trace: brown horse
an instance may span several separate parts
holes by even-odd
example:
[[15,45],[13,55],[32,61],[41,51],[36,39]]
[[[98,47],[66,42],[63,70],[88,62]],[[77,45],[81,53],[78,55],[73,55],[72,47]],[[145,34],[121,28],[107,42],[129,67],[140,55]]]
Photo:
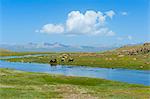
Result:
[[68,62],[73,62],[75,60],[73,58],[69,58]]
[[48,62],[52,63],[57,63],[57,59],[53,59]]

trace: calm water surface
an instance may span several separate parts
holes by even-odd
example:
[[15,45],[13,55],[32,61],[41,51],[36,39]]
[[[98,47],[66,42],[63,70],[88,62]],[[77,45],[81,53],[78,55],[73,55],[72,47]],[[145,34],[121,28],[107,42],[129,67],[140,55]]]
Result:
[[150,71],[138,70],[119,69],[116,69],[100,68],[87,67],[81,66],[71,66],[63,65],[52,66],[48,64],[29,63],[12,62],[0,61],[0,68],[9,68],[19,70],[33,72],[38,72],[54,74],[62,74],[68,76],[74,76],[89,77],[98,78],[102,78],[110,80],[119,81],[124,82],[137,84],[150,85]]

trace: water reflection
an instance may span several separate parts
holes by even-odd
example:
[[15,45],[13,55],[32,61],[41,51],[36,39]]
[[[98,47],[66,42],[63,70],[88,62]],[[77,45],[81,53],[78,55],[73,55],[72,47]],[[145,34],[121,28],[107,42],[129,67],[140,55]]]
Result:
[[55,63],[51,63],[48,65],[53,66],[57,66],[59,64]]

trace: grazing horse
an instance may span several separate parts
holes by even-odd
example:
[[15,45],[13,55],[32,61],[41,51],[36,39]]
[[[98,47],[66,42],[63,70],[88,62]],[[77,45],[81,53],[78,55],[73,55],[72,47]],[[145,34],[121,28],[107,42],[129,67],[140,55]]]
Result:
[[75,60],[73,58],[69,58],[68,62],[73,62]]
[[52,59],[51,61],[50,59],[50,63],[57,63],[57,60],[56,59]]
[[64,62],[65,60],[65,58],[61,58],[61,62]]

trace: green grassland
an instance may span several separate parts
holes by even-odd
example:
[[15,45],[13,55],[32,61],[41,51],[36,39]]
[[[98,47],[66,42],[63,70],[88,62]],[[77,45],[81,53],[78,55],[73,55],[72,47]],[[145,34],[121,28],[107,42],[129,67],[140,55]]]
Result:
[[36,73],[19,71],[7,69],[0,69],[0,95],[1,99],[52,99],[63,99],[72,99],[70,98],[79,99],[148,99],[150,98],[149,93],[150,95],[150,87],[141,85],[123,83],[101,79],[90,78],[82,77],[76,77],[57,75],[53,75],[41,73]]

